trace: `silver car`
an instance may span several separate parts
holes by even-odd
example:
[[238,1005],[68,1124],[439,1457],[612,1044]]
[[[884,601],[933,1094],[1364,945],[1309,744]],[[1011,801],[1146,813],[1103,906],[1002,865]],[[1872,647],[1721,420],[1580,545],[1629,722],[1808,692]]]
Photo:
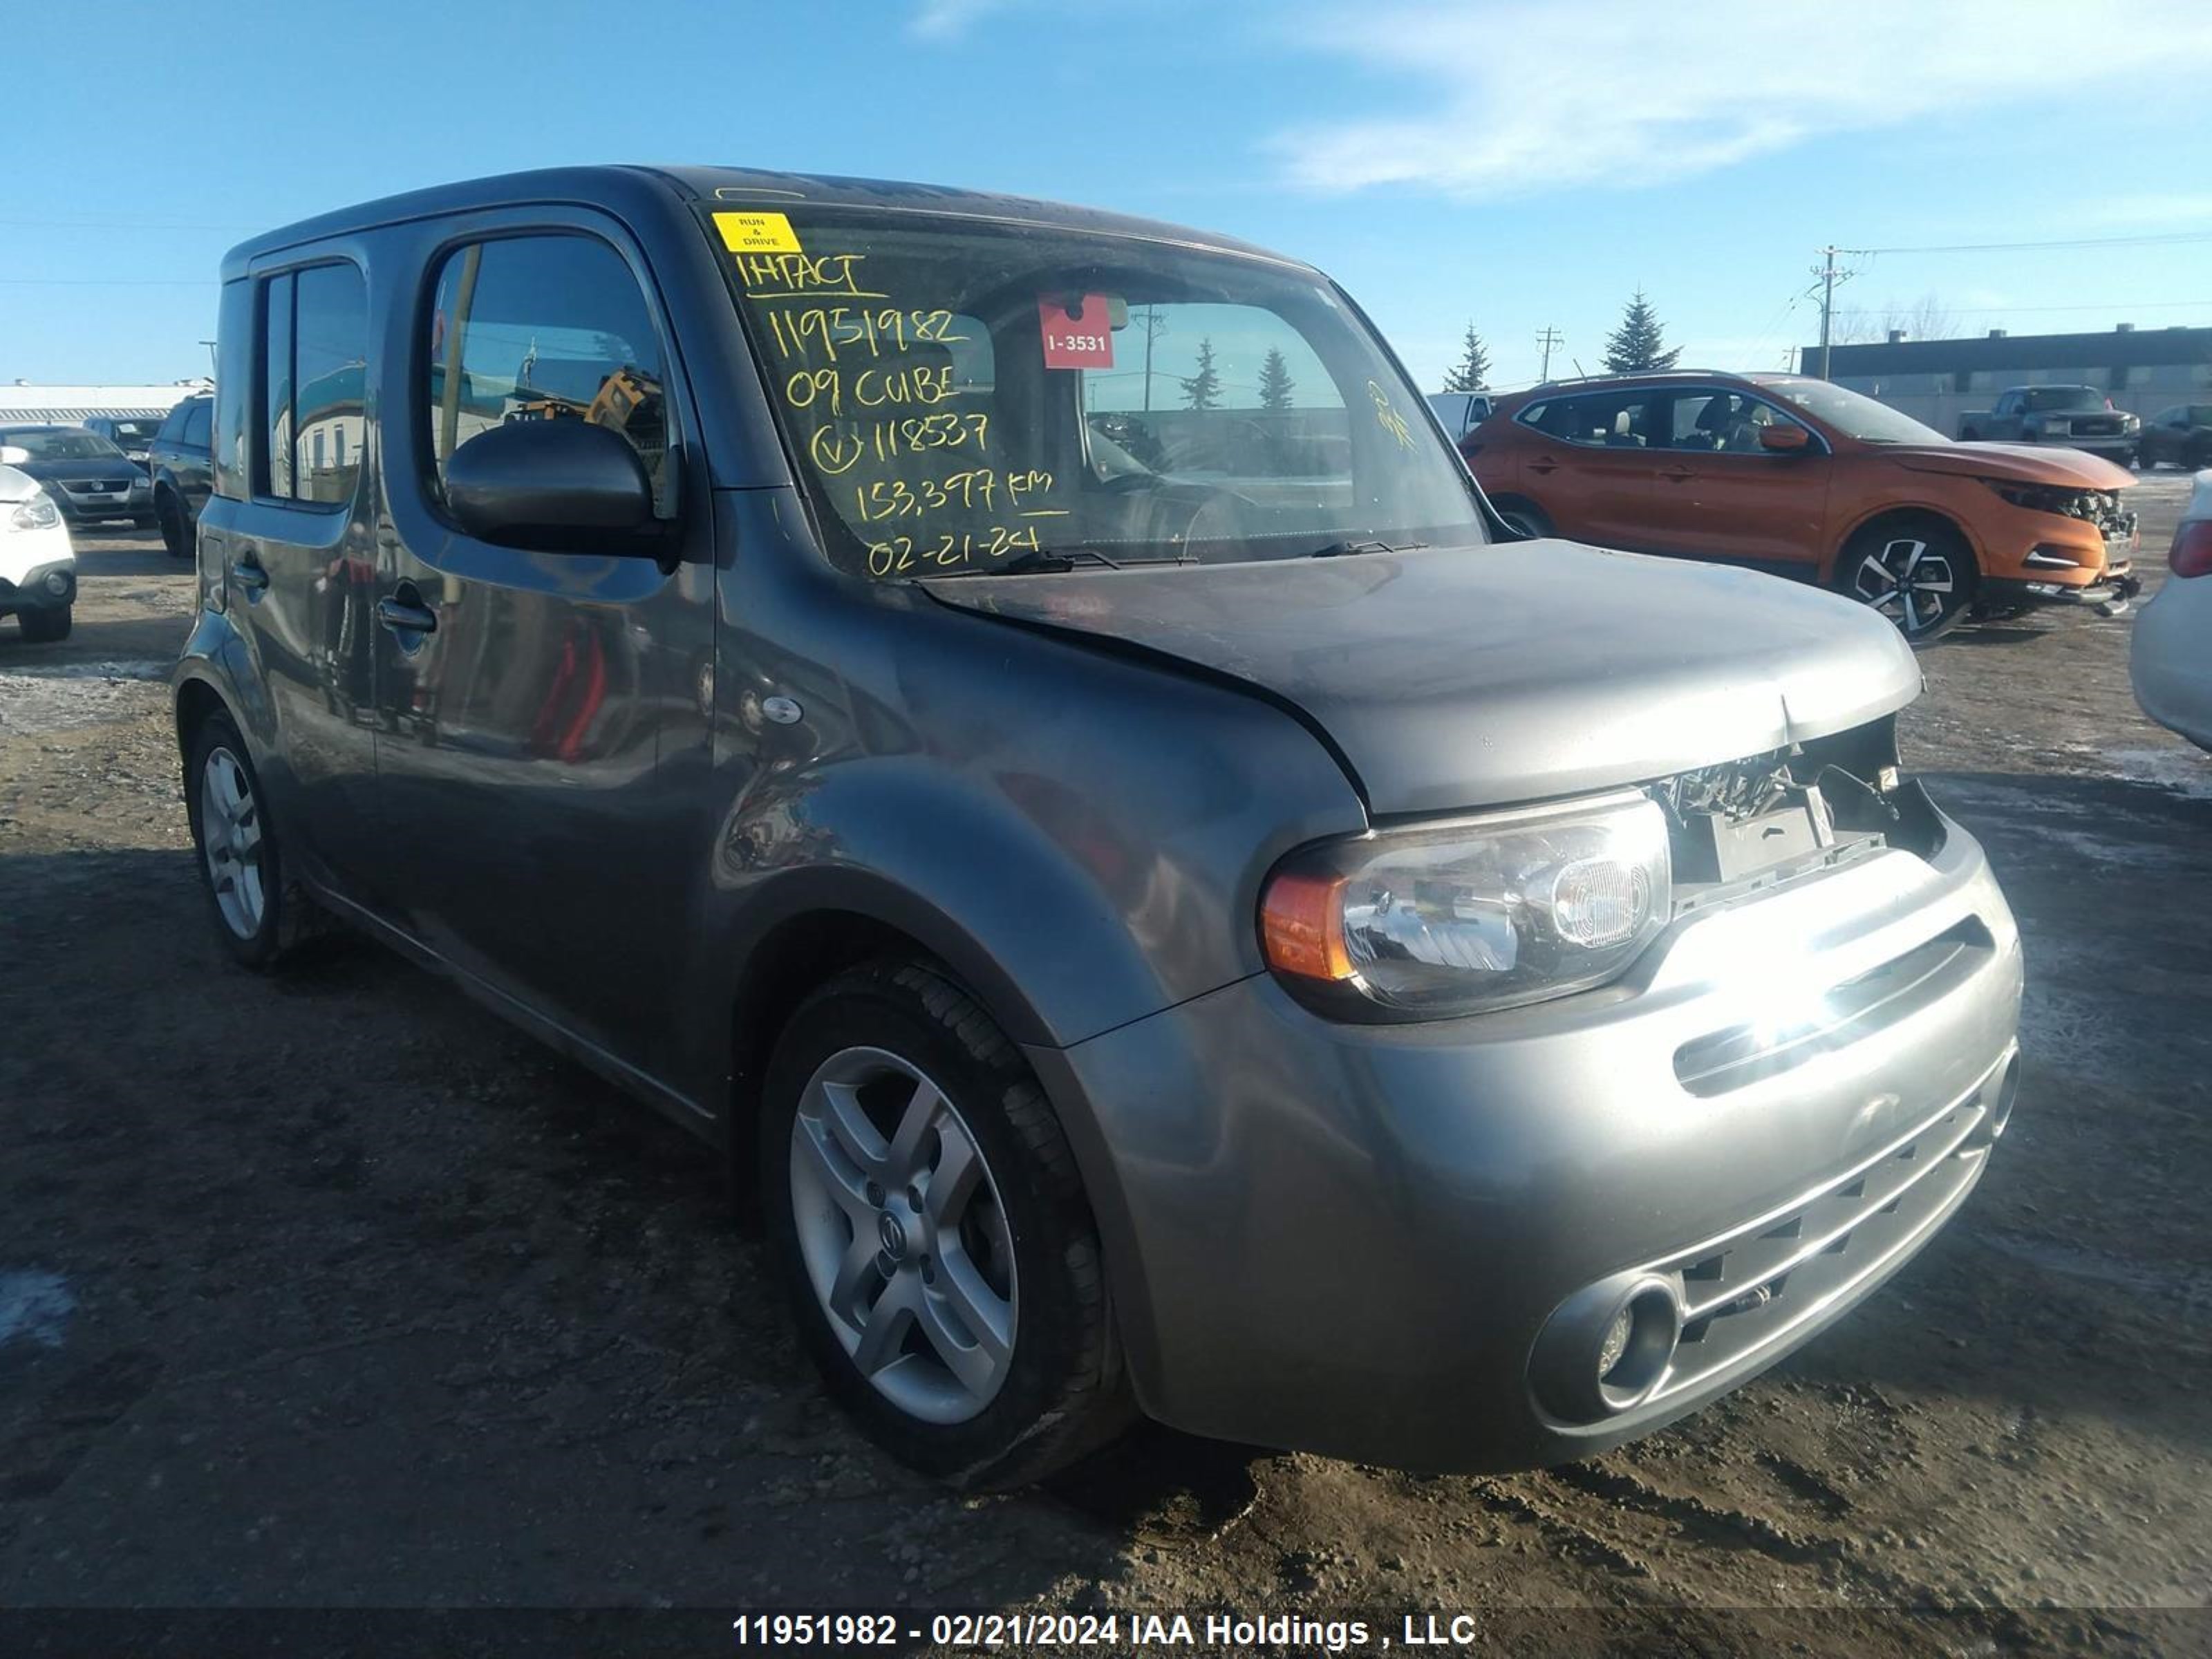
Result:
[[2212,469],[2195,475],[2192,495],[2177,529],[2168,558],[2169,577],[2137,620],[2131,645],[2131,677],[2138,703],[2152,720],[2212,751]]
[[600,167],[485,179],[331,214],[240,246],[223,265],[212,488],[196,538],[199,612],[174,678],[186,801],[216,930],[242,966],[277,969],[332,916],[390,944],[723,1148],[762,1218],[772,1280],[830,1390],[897,1456],[967,1486],[1026,1481],[1103,1444],[1138,1411],[1196,1432],[1425,1468],[1503,1468],[1582,1455],[1692,1410],[1808,1340],[1913,1255],[1981,1178],[2014,1097],[2021,943],[1980,847],[1899,769],[1893,721],[1922,679],[1896,630],[1853,601],[1761,575],[1545,541],[1507,544],[1401,363],[1334,283],[1304,263],[1183,228],[960,190],[713,168]]

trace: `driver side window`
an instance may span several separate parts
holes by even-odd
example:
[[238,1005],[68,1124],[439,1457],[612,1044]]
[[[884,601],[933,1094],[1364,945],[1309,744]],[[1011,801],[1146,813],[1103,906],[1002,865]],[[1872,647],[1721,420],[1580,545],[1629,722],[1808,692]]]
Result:
[[1790,423],[1772,406],[1739,392],[1698,390],[1679,394],[1674,404],[1670,448],[1711,453],[1764,453],[1759,434],[1765,427]]

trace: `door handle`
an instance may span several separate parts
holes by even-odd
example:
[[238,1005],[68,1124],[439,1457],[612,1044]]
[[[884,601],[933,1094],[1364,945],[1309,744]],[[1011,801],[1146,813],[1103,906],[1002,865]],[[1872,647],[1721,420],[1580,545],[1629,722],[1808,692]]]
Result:
[[230,578],[250,595],[258,594],[269,588],[270,578],[253,552],[246,551],[240,554],[229,565]]
[[1697,476],[1694,471],[1683,469],[1661,469],[1658,477],[1677,483],[1690,481]]
[[410,583],[404,583],[393,593],[380,599],[377,606],[377,617],[383,626],[399,634],[424,634],[434,632],[437,627],[436,613],[421,601],[419,592]]
[[1528,462],[1528,470],[1538,473],[1547,474],[1557,469],[1559,463],[1553,458],[1547,455],[1541,455]]

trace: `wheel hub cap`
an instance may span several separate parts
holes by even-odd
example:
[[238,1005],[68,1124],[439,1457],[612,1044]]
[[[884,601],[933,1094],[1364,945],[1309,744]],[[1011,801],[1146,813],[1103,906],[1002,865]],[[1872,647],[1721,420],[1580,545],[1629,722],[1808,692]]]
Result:
[[258,805],[242,763],[225,747],[211,750],[203,769],[200,823],[204,866],[224,924],[240,939],[251,939],[259,932],[266,901],[263,873],[264,836]]
[[803,1092],[793,1127],[789,1176],[795,1230],[805,1268],[831,1330],[870,1384],[907,1413],[928,1422],[951,1423],[974,1418],[995,1397],[1011,1364],[1017,1326],[1018,1288],[1010,1233],[996,1183],[973,1133],[944,1092],[912,1063],[885,1050],[856,1047],[825,1060]]
[[1945,619],[1954,605],[1958,586],[1950,556],[1917,537],[1893,539],[1865,556],[1852,579],[1856,595],[1910,635],[1926,632]]

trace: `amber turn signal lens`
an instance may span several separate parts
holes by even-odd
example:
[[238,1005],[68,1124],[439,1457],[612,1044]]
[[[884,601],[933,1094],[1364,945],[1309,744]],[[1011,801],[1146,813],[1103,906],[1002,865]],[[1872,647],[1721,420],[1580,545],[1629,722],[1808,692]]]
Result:
[[1328,981],[1349,981],[1355,975],[1344,937],[1341,897],[1346,878],[1285,873],[1270,881],[1261,901],[1262,946],[1270,966],[1279,971]]

